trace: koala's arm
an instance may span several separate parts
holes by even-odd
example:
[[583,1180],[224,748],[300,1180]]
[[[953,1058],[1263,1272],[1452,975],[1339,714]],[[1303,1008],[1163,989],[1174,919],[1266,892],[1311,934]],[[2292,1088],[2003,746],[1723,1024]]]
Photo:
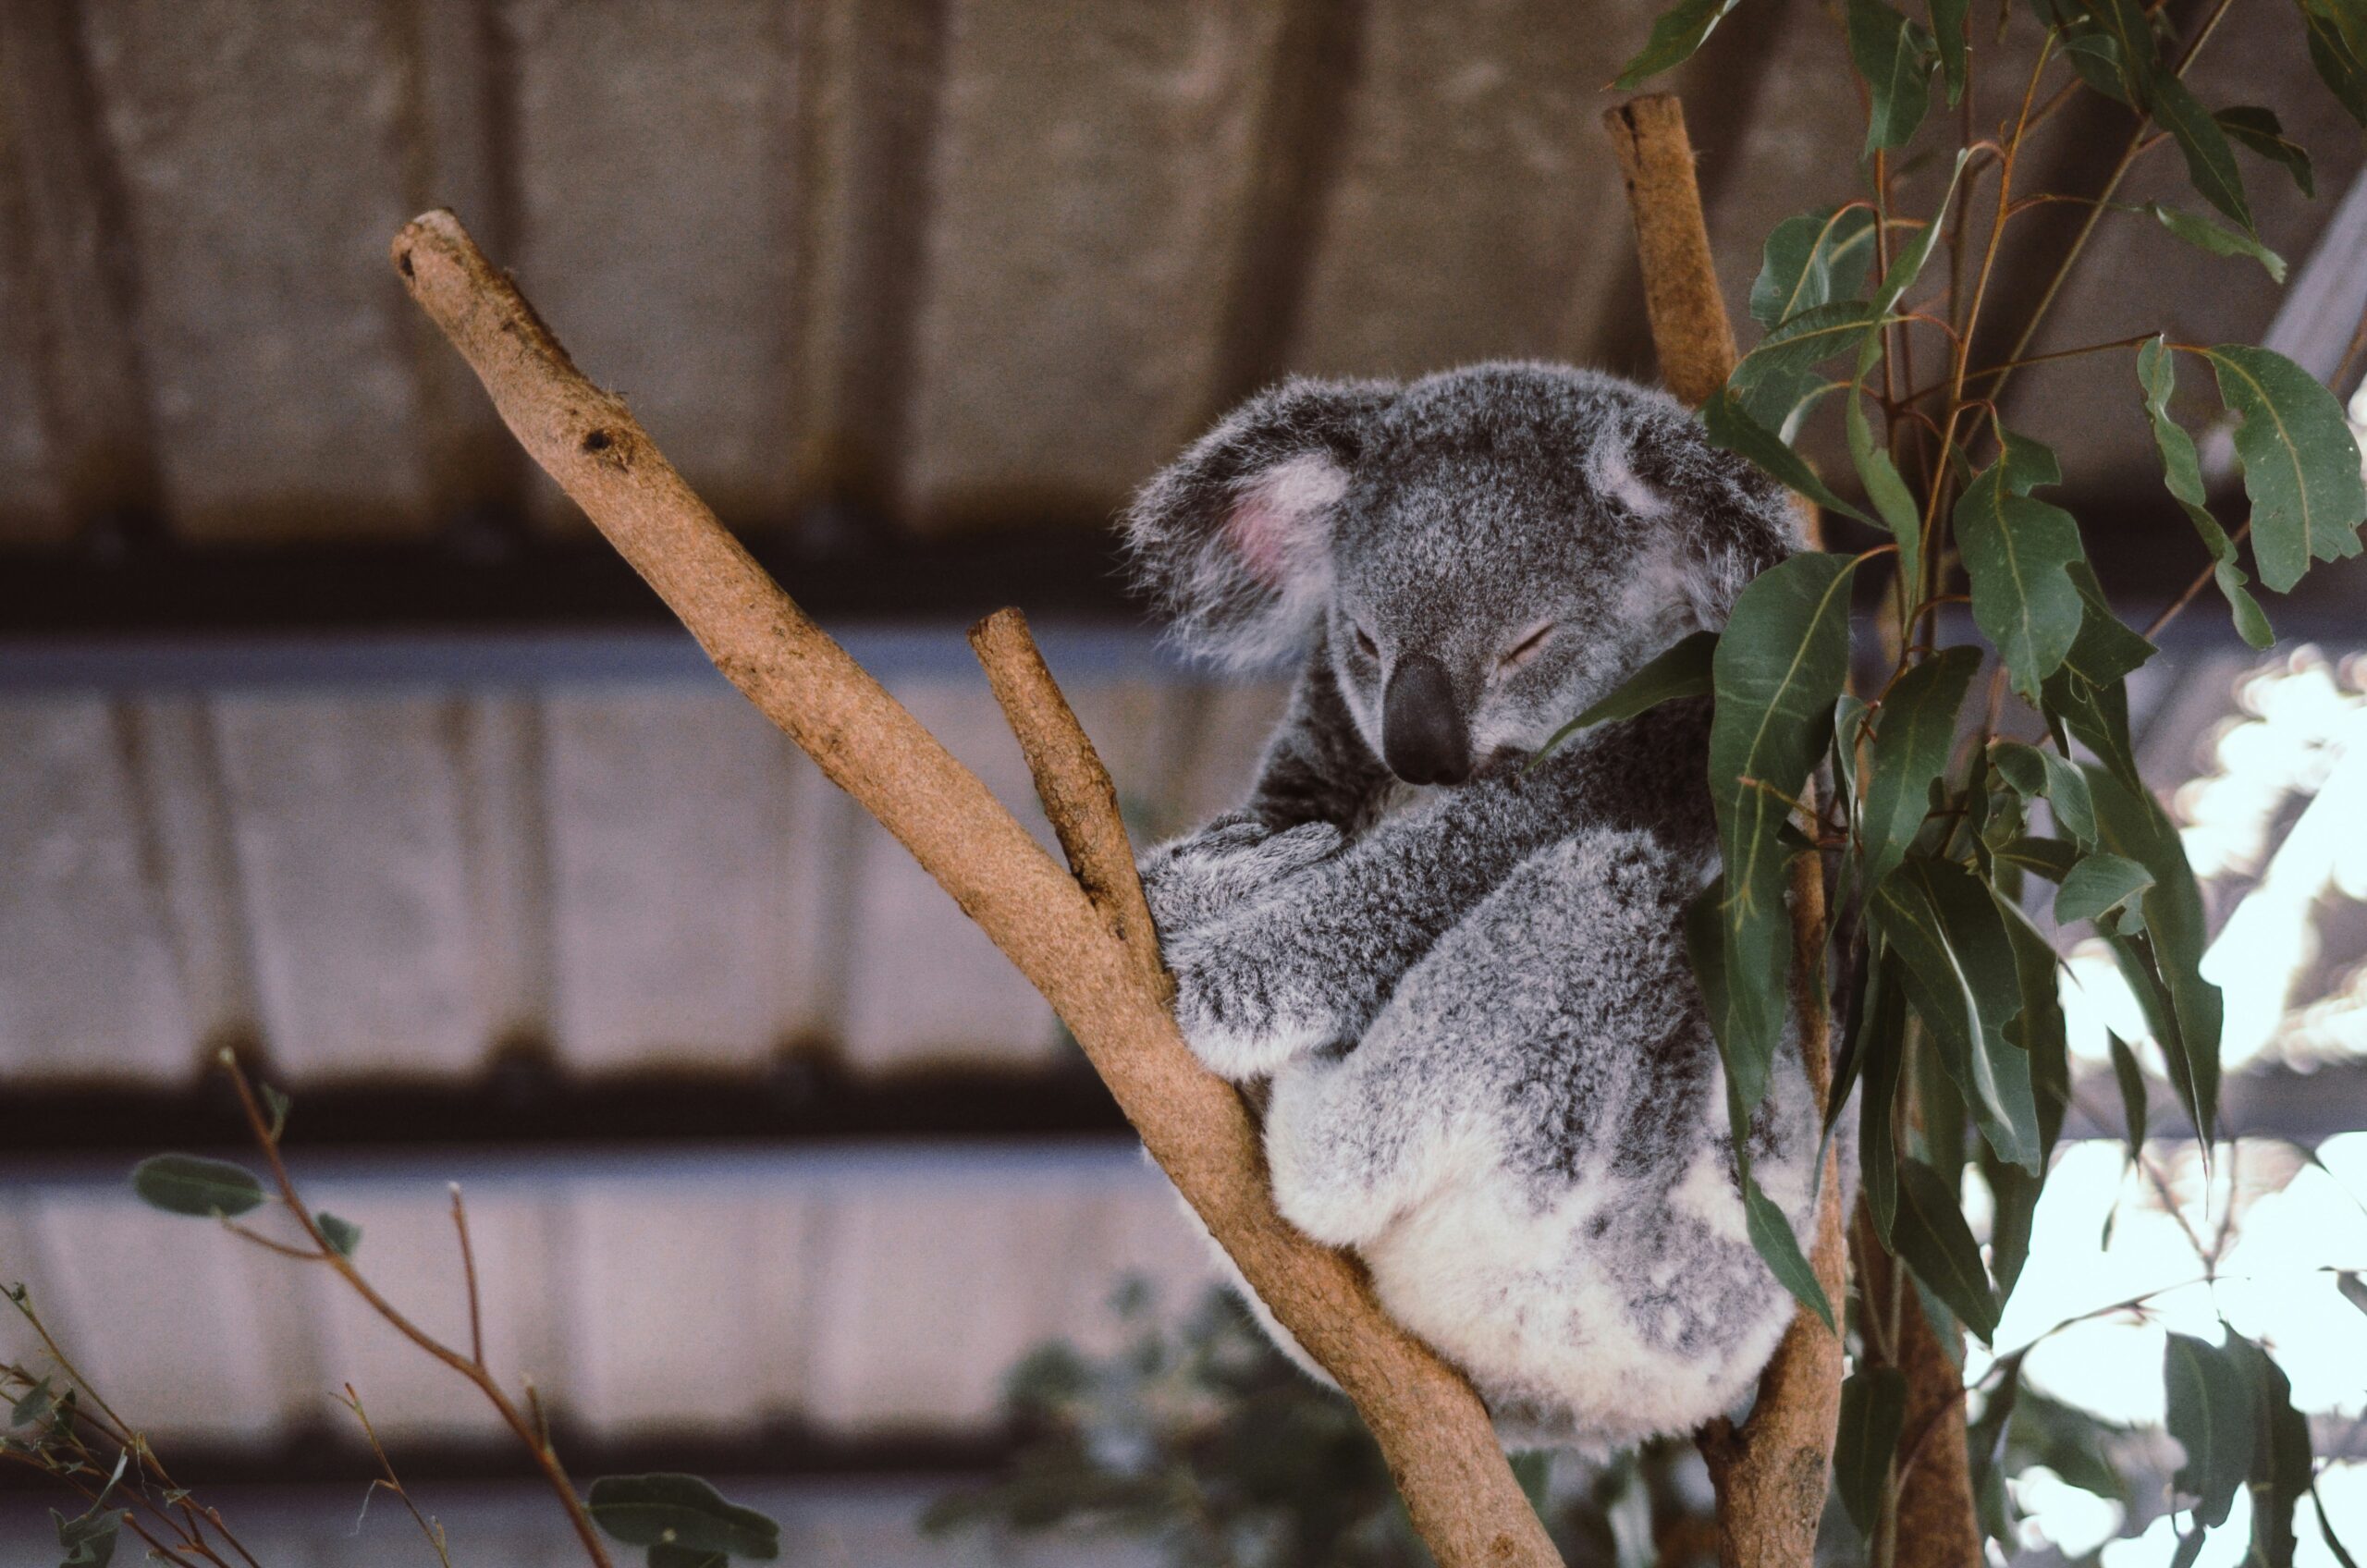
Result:
[[1392,778],[1363,742],[1319,647],[1299,675],[1285,717],[1268,745],[1257,778],[1244,806],[1145,852],[1137,862],[1155,923],[1166,941],[1230,914],[1301,870],[1331,857],[1378,816]]
[[1339,850],[1239,900],[1230,913],[1173,936],[1166,952],[1178,985],[1177,1015],[1186,1038],[1211,1070],[1234,1080],[1257,1079],[1302,1051],[1359,1036],[1407,969],[1532,851],[1565,831],[1571,807],[1566,778],[1524,778],[1516,769],[1467,785],[1381,823]]
[[1287,713],[1268,747],[1244,812],[1276,832],[1310,822],[1326,823],[1352,835],[1375,819],[1393,782],[1391,773],[1365,742],[1339,690],[1327,652],[1318,643],[1296,681]]

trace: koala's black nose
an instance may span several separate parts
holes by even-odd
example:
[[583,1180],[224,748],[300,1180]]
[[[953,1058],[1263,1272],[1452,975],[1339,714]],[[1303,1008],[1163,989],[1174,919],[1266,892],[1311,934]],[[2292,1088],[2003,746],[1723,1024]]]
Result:
[[1434,656],[1416,654],[1401,658],[1388,681],[1383,699],[1382,729],[1384,761],[1400,778],[1414,784],[1459,784],[1470,776],[1472,766],[1467,730],[1444,667]]

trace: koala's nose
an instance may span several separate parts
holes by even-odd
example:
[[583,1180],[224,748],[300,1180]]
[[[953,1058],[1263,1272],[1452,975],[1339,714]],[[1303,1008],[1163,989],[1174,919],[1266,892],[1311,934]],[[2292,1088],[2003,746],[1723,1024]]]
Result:
[[1414,784],[1460,784],[1472,771],[1467,729],[1443,664],[1431,655],[1417,654],[1401,658],[1388,681],[1383,697],[1382,731],[1384,761],[1400,778]]

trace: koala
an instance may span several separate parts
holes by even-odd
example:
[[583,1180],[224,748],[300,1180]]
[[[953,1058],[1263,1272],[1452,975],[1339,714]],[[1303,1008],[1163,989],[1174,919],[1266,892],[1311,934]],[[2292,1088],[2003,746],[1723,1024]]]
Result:
[[[1359,1256],[1386,1310],[1470,1376],[1508,1446],[1608,1452],[1694,1427],[1745,1402],[1790,1317],[1791,1301],[1748,1241],[1718,1055],[1682,946],[1682,911],[1716,872],[1704,700],[1681,701],[1583,732],[1539,760],[1550,735],[1686,632],[1722,626],[1742,585],[1799,545],[1785,497],[1746,462],[1711,447],[1698,422],[1670,397],[1602,374],[1538,363],[1488,363],[1404,383],[1294,379],[1243,404],[1138,492],[1124,519],[1129,557],[1185,648],[1236,667],[1299,660],[1292,698],[1242,807],[1145,854],[1140,864],[1188,1045],[1212,1072],[1266,1093],[1263,1133],[1278,1209],[1306,1234]],[[1799,1232],[1810,1219],[1820,1123],[1795,1039],[1786,1039],[1748,1135],[1753,1174]],[[1244,1285],[1245,1299],[1283,1350],[1316,1370]]]

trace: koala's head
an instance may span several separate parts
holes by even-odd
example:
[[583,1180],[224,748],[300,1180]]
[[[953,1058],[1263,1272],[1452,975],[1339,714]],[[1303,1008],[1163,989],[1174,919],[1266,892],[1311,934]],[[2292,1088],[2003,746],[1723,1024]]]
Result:
[[1540,364],[1492,363],[1404,383],[1295,379],[1249,399],[1140,491],[1125,520],[1134,559],[1187,646],[1241,667],[1267,664],[1305,648],[1328,660],[1364,739],[1399,777],[1413,783],[1460,783],[1492,756],[1533,752],[1558,728],[1681,635],[1723,625],[1742,585],[1798,545],[1796,522],[1779,489],[1740,459],[1710,447],[1698,422],[1670,397],[1603,374]]

